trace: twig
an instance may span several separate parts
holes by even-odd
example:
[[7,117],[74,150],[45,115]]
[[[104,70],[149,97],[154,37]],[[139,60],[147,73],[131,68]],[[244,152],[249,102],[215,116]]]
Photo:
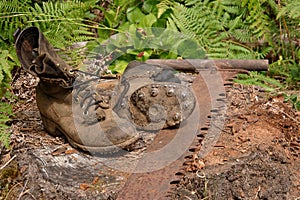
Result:
[[24,193],[24,191],[27,185],[28,181],[27,179],[26,181],[19,196],[18,199],[19,200],[20,200],[23,195],[24,194],[27,192]]
[[0,168],[0,170],[4,169],[12,160],[16,158],[16,155],[13,156],[13,157]]
[[11,192],[19,185],[21,185],[21,183],[18,183],[13,186],[11,188],[6,195],[5,199],[3,200],[7,200]]
[[34,197],[34,195],[29,192],[31,190],[29,189],[25,191],[24,194],[28,194],[29,195],[35,200],[36,200],[38,199]]
[[193,200],[191,198],[185,195],[184,197],[189,200]]
[[202,179],[206,178],[206,176],[204,172],[201,174],[199,174],[199,170],[197,170],[196,173],[197,177],[201,178]]
[[300,124],[300,122],[298,120],[291,116],[287,113],[275,107],[271,107],[273,108],[285,115],[289,118],[293,120],[295,122],[299,124]]

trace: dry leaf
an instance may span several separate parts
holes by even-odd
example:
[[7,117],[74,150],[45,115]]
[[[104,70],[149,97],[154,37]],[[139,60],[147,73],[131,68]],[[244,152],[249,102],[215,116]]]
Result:
[[72,147],[72,149],[68,149],[64,152],[66,155],[73,154],[77,152],[75,148],[74,150]]
[[91,187],[89,184],[83,183],[81,184],[80,185],[80,189],[85,191],[86,190]]

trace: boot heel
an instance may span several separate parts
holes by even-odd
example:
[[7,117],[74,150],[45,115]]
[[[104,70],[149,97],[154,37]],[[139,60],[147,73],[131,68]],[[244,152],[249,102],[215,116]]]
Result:
[[44,127],[47,132],[53,136],[58,137],[56,136],[61,136],[62,134],[57,127],[57,124],[53,122],[47,118],[42,115],[41,116],[41,117]]

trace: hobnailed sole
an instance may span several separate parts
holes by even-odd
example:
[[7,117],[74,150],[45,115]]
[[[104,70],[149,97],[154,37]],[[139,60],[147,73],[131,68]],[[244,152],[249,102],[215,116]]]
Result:
[[191,89],[183,85],[177,83],[163,82],[156,82],[158,83],[148,84],[141,87],[133,92],[130,96],[130,100],[128,103],[128,111],[129,109],[131,119],[138,129],[151,131],[158,130],[164,128],[168,128],[180,125],[184,121],[190,116],[194,109],[196,104],[196,100],[194,95]]

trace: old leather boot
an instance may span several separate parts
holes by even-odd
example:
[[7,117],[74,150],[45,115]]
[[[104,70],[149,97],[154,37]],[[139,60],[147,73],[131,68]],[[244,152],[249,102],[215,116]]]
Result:
[[127,66],[117,90],[122,92],[117,93],[117,96],[112,99],[118,101],[114,103],[114,111],[123,118],[127,118],[139,129],[149,131],[153,131],[178,126],[191,115],[195,107],[196,101],[193,93],[189,87],[183,85],[180,80],[174,74],[174,70],[166,66],[141,63],[134,61]]
[[24,69],[41,79],[36,89],[37,95],[37,102],[45,128],[49,133],[55,136],[64,134],[72,145],[91,152],[96,152],[105,153],[119,150],[127,147],[134,143],[139,137],[137,129],[149,131],[159,130],[165,128],[177,126],[190,116],[195,106],[195,99],[193,93],[188,87],[181,84],[179,79],[175,77],[173,71],[165,66],[153,65],[135,62],[131,63],[126,70],[120,81],[116,79],[112,80],[106,80],[96,75],[73,70],[56,54],[51,46],[40,31],[35,27],[31,27],[26,29],[17,35],[16,46],[18,56]]
[[16,44],[17,55],[24,69],[41,79],[36,89],[36,97],[37,103],[45,129],[51,134],[55,136],[64,134],[70,143],[74,146],[90,152],[94,152],[105,153],[119,150],[119,148],[125,148],[133,143],[138,139],[139,135],[134,126],[133,126],[112,113],[111,99],[113,89],[119,80],[103,80],[99,77],[91,77],[87,80],[79,75],[58,56],[38,28],[31,27],[24,30],[17,35]]

